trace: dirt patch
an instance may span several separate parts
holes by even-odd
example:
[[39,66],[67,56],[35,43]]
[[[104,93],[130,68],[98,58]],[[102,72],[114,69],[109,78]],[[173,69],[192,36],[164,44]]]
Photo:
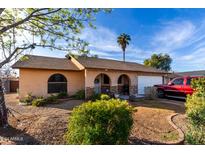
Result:
[[[22,106],[18,104],[17,95],[15,94],[6,95],[6,104],[12,111],[15,117],[9,116],[9,121],[10,127],[6,129],[0,129],[0,136],[4,137],[5,141],[7,139],[13,140],[15,144],[65,144],[63,137],[66,130],[69,116],[72,111],[73,107],[77,106],[83,103],[83,101],[77,100],[72,100],[65,102],[57,104],[48,105],[44,107]],[[178,136],[178,132],[168,123],[166,117],[173,113],[181,113],[178,115],[184,114],[184,107],[181,102],[181,105],[174,104],[178,102],[163,100],[141,100],[137,102],[130,102],[130,104],[136,107],[137,111],[133,113],[134,124],[132,130],[131,134],[129,139],[131,140],[130,144],[164,144],[170,141],[177,140]],[[173,119],[176,124],[181,124],[182,128],[186,122],[183,117],[180,116]]]
[[137,111],[133,114],[134,124],[131,135],[131,138],[135,138],[151,144],[166,144],[166,142],[175,141],[177,141],[179,133],[171,126],[167,120],[167,116],[168,116],[173,113],[183,113],[184,111],[184,107],[182,106],[178,106],[171,103],[170,104],[166,103],[166,104],[156,100],[142,100],[138,102],[131,102],[129,103],[136,107]]
[[4,137],[4,140],[9,139],[13,141],[17,144],[65,144],[63,136],[67,128],[68,119],[71,112],[74,107],[79,105],[84,102],[80,100],[72,100],[64,102],[57,104],[50,104],[44,107],[22,106],[18,104],[17,94],[10,94],[5,97],[7,106],[11,111],[14,117],[9,113],[9,128],[0,130],[0,136]]
[[173,122],[184,132],[188,131],[187,130],[187,129],[188,120],[185,114],[180,114],[176,115],[173,119]]

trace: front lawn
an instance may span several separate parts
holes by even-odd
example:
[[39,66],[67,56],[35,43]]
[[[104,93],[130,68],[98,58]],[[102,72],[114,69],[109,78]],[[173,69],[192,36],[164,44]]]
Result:
[[[68,118],[74,107],[83,103],[83,101],[77,100],[72,100],[64,102],[57,104],[50,104],[43,107],[38,108],[30,106],[23,106],[19,105],[15,94],[6,95],[6,103],[7,107],[11,108],[17,112],[12,112],[16,117],[9,116],[9,121],[11,125],[10,129],[4,130],[0,130],[0,136],[9,137],[14,137],[16,136],[25,138],[21,141],[17,141],[16,144],[65,144],[63,137],[63,135],[66,131]],[[172,104],[178,102],[170,101],[165,99],[157,101],[153,100],[143,100],[136,102],[129,102],[136,107],[137,111],[133,113],[134,124],[132,130],[130,137],[130,144],[141,144],[145,143],[156,144],[162,144],[167,142],[174,141],[178,139],[178,132],[171,126],[167,120],[167,116],[173,113],[182,113],[180,114],[183,118],[184,110],[183,105],[176,105]],[[185,120],[179,117],[179,119],[175,120],[175,122]],[[166,100],[166,104],[162,102]]]
[[[141,100],[137,102],[130,102],[132,105],[136,106],[137,111],[133,115],[134,120],[134,124],[132,132],[131,137],[134,140],[141,140],[145,142],[145,143],[154,144],[164,144],[164,143],[177,141],[179,136],[178,132],[170,125],[167,119],[168,116],[174,113],[181,113],[180,115],[184,113],[184,107],[181,105],[178,106],[173,104],[173,101],[169,100],[167,100],[166,99],[166,103],[160,102],[165,100]],[[178,102],[181,103],[183,102]]]

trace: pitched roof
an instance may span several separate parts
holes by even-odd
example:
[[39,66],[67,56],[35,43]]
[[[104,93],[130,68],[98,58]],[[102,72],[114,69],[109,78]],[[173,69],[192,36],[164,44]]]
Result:
[[177,75],[184,76],[205,76],[205,70],[197,70],[199,71],[194,71],[184,72],[180,72],[176,73]]
[[69,60],[66,58],[59,58],[47,57],[32,55],[25,55],[28,56],[28,59],[23,61],[20,60],[15,63],[12,67],[13,68],[28,68],[43,69],[47,69],[64,70],[79,70],[78,67]]
[[126,71],[137,71],[144,72],[161,73],[168,73],[168,72],[153,68],[154,67],[149,67],[144,65],[132,62],[126,62],[114,60],[105,59],[90,57],[78,57],[77,60],[80,63],[86,68],[90,68],[107,69],[119,70]]
[[[130,71],[146,72],[155,73],[167,73],[169,72],[159,70],[152,67],[144,66],[144,65],[132,62],[126,62],[114,60],[105,59],[90,57],[83,57],[79,56],[79,57],[75,59],[83,66],[86,68],[101,69],[109,69],[113,70]],[[80,70],[70,59],[66,58],[59,58],[47,57],[32,55],[26,55],[28,56],[28,60],[22,61],[20,60],[15,63],[12,67],[13,68],[26,68],[45,69],[64,70],[73,70],[78,71]],[[74,58],[72,57],[71,57],[69,58]]]

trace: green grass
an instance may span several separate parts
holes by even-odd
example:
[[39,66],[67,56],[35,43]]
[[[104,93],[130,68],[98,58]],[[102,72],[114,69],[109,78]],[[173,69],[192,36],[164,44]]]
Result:
[[178,138],[179,137],[177,132],[175,131],[171,131],[173,132],[166,133],[162,135],[161,136],[161,140],[166,142],[169,141],[176,141]]

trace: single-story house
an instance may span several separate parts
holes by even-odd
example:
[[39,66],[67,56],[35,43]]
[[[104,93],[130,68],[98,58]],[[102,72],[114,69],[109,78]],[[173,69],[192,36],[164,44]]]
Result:
[[167,81],[167,82],[177,77],[190,76],[205,76],[205,70],[197,70],[195,71],[180,72],[174,72],[169,74],[166,79]]
[[180,76],[205,76],[205,70],[197,70],[195,71],[180,72],[175,73]]
[[165,71],[160,70],[140,64],[132,62],[127,62],[91,57],[79,56],[77,59],[71,56],[64,58],[56,58],[39,56],[31,55],[27,55],[28,59],[23,61],[19,60],[11,67],[19,70],[19,97],[21,98],[25,97],[29,93],[38,96],[48,96],[51,94],[60,92],[64,91],[71,95],[75,94],[78,90],[85,90],[85,96],[88,97],[95,93],[102,93],[111,92],[125,95],[140,94],[144,94],[144,88],[148,86],[152,86],[156,84],[160,84],[164,83],[164,79],[169,73]]

